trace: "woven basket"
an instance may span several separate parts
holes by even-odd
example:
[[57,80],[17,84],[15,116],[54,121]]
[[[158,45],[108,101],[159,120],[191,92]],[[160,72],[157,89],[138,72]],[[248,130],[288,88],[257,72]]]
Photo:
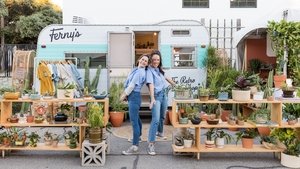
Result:
[[18,99],[20,95],[20,92],[5,92],[3,96],[4,99],[15,100],[13,99]]
[[270,149],[276,149],[277,147],[275,144],[269,143],[263,141],[262,143],[265,148]]

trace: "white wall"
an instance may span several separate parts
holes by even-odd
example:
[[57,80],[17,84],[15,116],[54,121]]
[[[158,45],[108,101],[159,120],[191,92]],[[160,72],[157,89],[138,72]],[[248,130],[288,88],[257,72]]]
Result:
[[287,8],[300,8],[300,0],[257,0],[257,8],[230,8],[230,0],[210,0],[210,8],[182,8],[182,0],[109,0],[105,1],[99,0],[64,0],[63,5],[64,6],[63,13],[63,23],[66,24],[72,23],[73,16],[79,16],[85,18],[89,24],[133,24],[154,23],[171,19],[189,19],[200,20],[201,18],[205,18],[207,23],[209,19],[221,19],[219,20],[228,19],[233,19],[242,18],[242,25],[245,26],[254,21],[275,11],[281,11]]

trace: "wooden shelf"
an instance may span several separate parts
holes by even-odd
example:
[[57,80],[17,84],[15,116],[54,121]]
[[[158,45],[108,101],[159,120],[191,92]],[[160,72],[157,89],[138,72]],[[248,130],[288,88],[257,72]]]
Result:
[[[276,103],[281,104],[281,101],[277,100],[271,101],[267,101],[266,99],[260,100],[255,100],[251,99],[247,101],[235,101],[231,99],[230,99],[226,101],[220,101],[217,99],[205,101],[201,101],[198,99],[182,100],[177,99],[173,99],[174,102],[177,103],[199,103],[216,104],[220,103],[223,104],[241,104],[246,103],[244,104],[257,103]],[[299,102],[300,104],[300,99]]]
[[176,148],[176,147],[173,143],[172,145],[173,151],[176,152],[199,152],[199,149],[194,145],[190,148],[184,148],[180,149]]
[[[0,150],[36,150],[59,151],[81,151],[81,145],[85,137],[85,128],[89,126],[89,124],[85,123],[80,124],[76,123],[49,123],[44,120],[43,123],[13,123],[7,122],[7,119],[11,117],[13,113],[13,109],[12,108],[14,103],[35,103],[44,102],[49,103],[48,105],[53,107],[48,108],[49,112],[52,116],[52,120],[54,118],[53,105],[52,103],[64,102],[75,103],[79,103],[96,102],[104,104],[104,124],[108,124],[109,114],[108,116],[109,104],[109,99],[107,98],[99,100],[93,99],[73,98],[75,99],[41,99],[37,100],[25,99],[21,99],[9,100],[0,100],[1,106],[1,126],[8,127],[64,127],[79,127],[79,140],[78,147],[72,150],[63,143],[59,143],[57,147],[47,146],[43,143],[38,143],[37,147],[23,146],[10,146],[6,147],[4,146],[0,146]],[[5,153],[2,153],[3,158]]]
[[238,145],[225,144],[224,147],[225,148],[206,148],[204,144],[201,144],[200,147],[200,151],[203,152],[280,152],[283,150],[279,149],[267,149],[262,145],[253,145],[253,148],[251,149],[243,148],[242,145],[238,144]]
[[48,122],[38,123],[12,123],[6,122],[8,123],[3,123],[0,125],[7,127],[13,126],[26,127],[67,127],[84,126],[90,126],[86,123],[81,124],[75,123],[68,123],[62,124],[64,123],[58,124],[49,124]]
[[[283,127],[288,128],[300,128],[300,123],[293,125],[289,125],[285,122],[282,121],[282,107],[283,103],[300,103],[300,99],[286,100],[281,100],[267,101],[266,99],[262,100],[251,100],[239,102],[230,99],[227,101],[220,101],[216,99],[212,100],[205,101],[201,101],[198,99],[182,100],[184,99],[173,99],[172,106],[172,118],[171,120],[174,128],[195,128],[195,141],[196,145],[190,149],[177,149],[174,144],[172,147],[174,152],[196,152],[198,160],[200,157],[200,153],[205,152],[221,152],[219,153],[226,152],[281,152],[281,149],[268,149],[261,145],[253,145],[253,149],[247,149],[242,147],[241,142],[237,145],[232,145],[234,144],[227,145],[223,148],[206,148],[204,144],[200,144],[201,139],[200,138],[202,128],[247,128],[268,127],[279,128]],[[177,107],[179,103],[192,104],[190,103],[197,104],[195,103],[208,104],[240,104],[245,105],[253,103],[267,103],[271,105],[271,119],[272,123],[268,124],[257,124],[253,121],[249,120],[242,125],[230,125],[226,122],[219,122],[219,124],[213,125],[209,124],[205,121],[201,121],[200,125],[193,125],[192,123],[184,124],[179,124],[178,120],[178,115],[176,111],[178,107]],[[251,107],[243,106],[243,111],[247,109],[250,113],[255,110]]]
[[247,122],[244,122],[244,125],[230,125],[226,122],[222,122],[216,125],[207,124],[207,122],[206,121],[202,121],[200,124],[200,127],[205,128],[255,128],[255,126]]
[[63,143],[58,143],[57,147],[53,147],[52,145],[48,146],[43,143],[39,143],[38,142],[37,147],[23,146],[10,146],[6,147],[4,146],[0,146],[0,149],[3,150],[39,150],[56,151],[81,151],[81,149],[78,145],[77,148],[73,149],[71,149]]

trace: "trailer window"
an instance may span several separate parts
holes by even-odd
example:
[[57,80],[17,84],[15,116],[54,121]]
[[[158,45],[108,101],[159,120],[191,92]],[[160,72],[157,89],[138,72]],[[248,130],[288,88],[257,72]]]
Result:
[[178,68],[182,68],[195,67],[196,65],[196,60],[195,47],[173,47],[173,67]]
[[102,68],[106,68],[106,53],[67,53],[66,52],[65,57],[76,57],[77,59],[77,67],[83,69],[84,67],[84,65],[88,57],[90,60],[90,68],[97,68],[99,64],[100,66],[101,64]]

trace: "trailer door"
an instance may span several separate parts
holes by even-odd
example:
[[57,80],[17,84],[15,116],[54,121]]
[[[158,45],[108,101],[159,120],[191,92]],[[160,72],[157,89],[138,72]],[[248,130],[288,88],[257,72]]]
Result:
[[111,78],[115,77],[126,76],[132,68],[134,64],[134,59],[133,55],[134,43],[133,33],[130,32],[120,33],[109,32],[108,41],[108,59],[110,71],[110,76]]

